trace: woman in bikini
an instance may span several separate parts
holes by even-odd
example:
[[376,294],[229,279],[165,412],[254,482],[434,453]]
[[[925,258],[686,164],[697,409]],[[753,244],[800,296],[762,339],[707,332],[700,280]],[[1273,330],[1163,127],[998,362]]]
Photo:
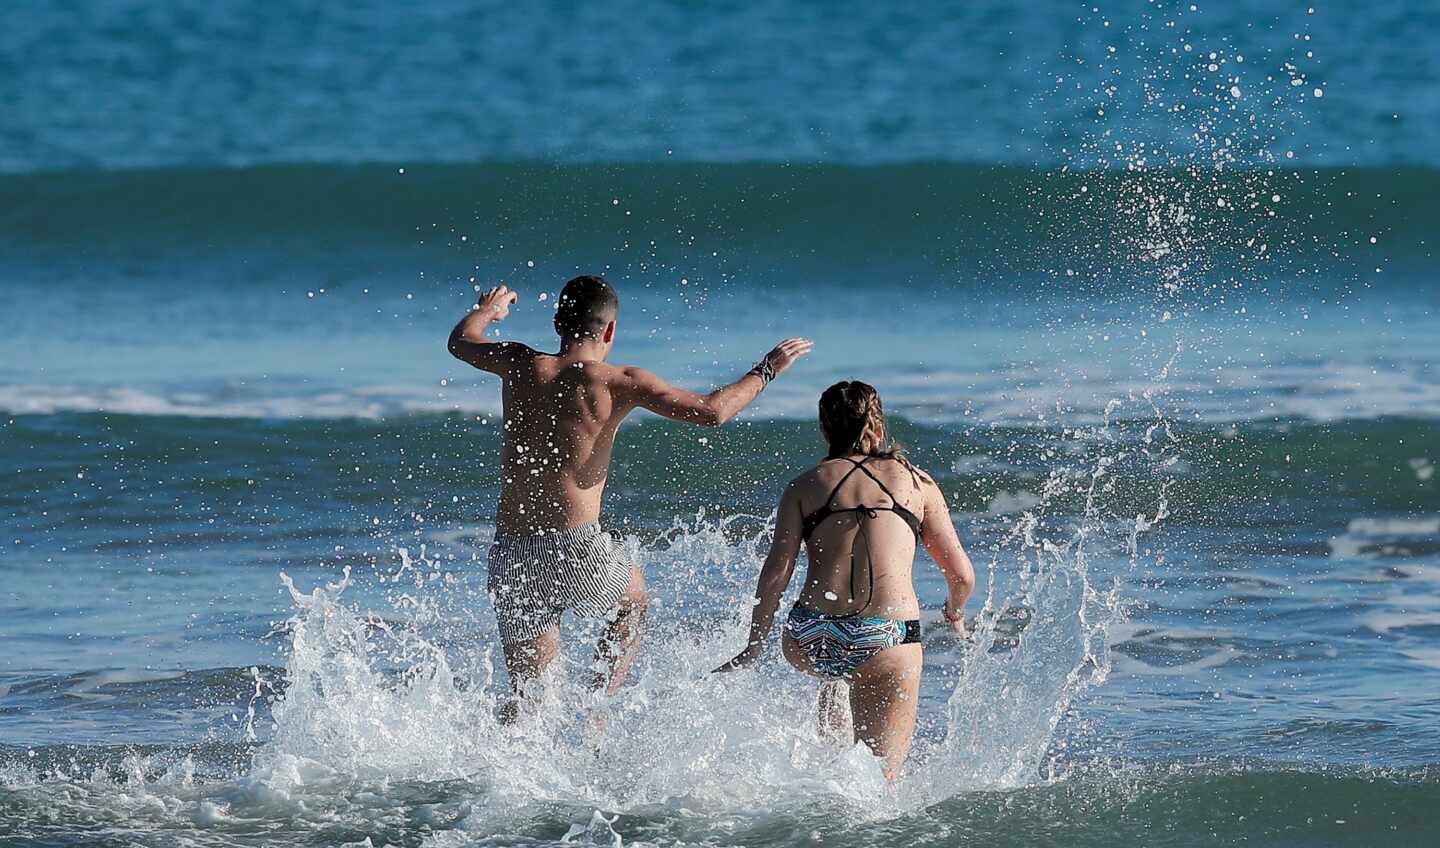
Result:
[[[795,567],[802,542],[808,551],[808,568],[803,587],[784,624],[783,654],[798,670],[847,687],[855,741],[862,741],[883,761],[886,776],[894,780],[909,750],[916,722],[922,663],[918,602],[911,573],[917,546],[922,542],[945,576],[950,591],[941,613],[957,634],[965,635],[962,610],[976,582],[972,565],[961,544],[944,497],[936,483],[889,442],[880,397],[872,385],[845,380],[826,389],[819,401],[820,427],[829,448],[826,460],[790,482],[780,500],[773,543],[760,574],[747,646],[719,671],[748,667],[758,660]],[[822,724],[831,706],[826,701],[842,693],[826,686],[821,699]]]

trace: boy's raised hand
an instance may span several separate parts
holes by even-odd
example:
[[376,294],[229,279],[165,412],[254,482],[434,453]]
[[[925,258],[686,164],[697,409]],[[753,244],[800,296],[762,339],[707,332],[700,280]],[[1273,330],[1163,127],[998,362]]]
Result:
[[765,355],[764,359],[773,369],[775,377],[782,373],[801,357],[809,353],[813,347],[813,342],[809,339],[794,337],[781,342]]
[[502,285],[490,289],[481,296],[475,309],[482,311],[495,320],[504,320],[509,314],[510,307],[518,301],[518,294],[506,286]]

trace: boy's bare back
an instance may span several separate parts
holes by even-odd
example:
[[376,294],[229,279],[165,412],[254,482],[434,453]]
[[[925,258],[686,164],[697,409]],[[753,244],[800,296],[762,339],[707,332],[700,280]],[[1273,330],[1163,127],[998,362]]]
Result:
[[635,407],[627,402],[622,369],[602,362],[585,361],[531,351],[527,361],[521,359],[509,373],[503,375],[504,434],[502,450],[502,491],[498,506],[497,533],[518,534],[571,527],[598,519],[616,432],[622,419]]

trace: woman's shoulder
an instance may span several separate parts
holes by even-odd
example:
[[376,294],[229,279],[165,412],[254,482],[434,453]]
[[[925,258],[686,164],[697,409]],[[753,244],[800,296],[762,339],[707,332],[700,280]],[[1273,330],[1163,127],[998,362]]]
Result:
[[890,475],[896,480],[905,480],[913,484],[916,489],[923,490],[937,485],[933,477],[925,470],[911,461],[907,456],[897,454],[887,458],[891,460],[889,464],[893,470]]
[[845,461],[840,459],[825,459],[795,476],[787,485],[787,491],[802,494],[812,491],[829,490],[844,472]]
[[935,484],[935,478],[926,469],[909,462],[910,469],[911,467],[923,483],[927,483],[933,485]]
[[788,488],[801,488],[817,484],[827,477],[827,469],[835,464],[836,460],[822,460],[821,462],[801,472],[789,481]]

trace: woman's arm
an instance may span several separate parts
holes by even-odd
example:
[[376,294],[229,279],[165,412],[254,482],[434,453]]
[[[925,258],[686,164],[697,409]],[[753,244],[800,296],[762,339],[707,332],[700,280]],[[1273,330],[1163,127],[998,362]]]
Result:
[[949,595],[941,612],[958,635],[966,636],[963,614],[963,608],[975,586],[976,578],[972,563],[962,545],[950,514],[948,504],[938,484],[931,481],[925,487],[926,497],[922,522],[922,540],[927,550],[942,571],[949,588]]
[[793,574],[802,540],[802,521],[800,504],[792,484],[782,496],[777,511],[777,521],[773,541],[759,576],[748,639],[745,648],[734,658],[715,671],[720,672],[731,671],[753,665],[760,656],[765,642],[773,626],[777,608]]

